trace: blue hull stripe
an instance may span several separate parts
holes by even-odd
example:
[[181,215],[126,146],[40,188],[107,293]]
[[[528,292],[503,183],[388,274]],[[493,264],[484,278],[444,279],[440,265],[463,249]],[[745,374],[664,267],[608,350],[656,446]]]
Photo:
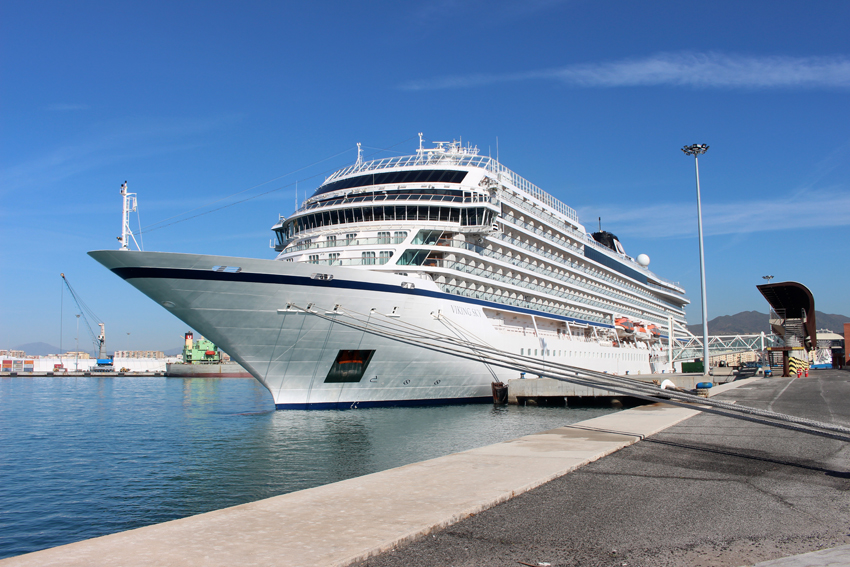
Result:
[[112,269],[113,273],[126,280],[133,279],[173,279],[218,281],[318,287],[365,290],[386,293],[413,295],[445,299],[502,310],[591,325],[606,328],[613,328],[613,325],[595,322],[539,311],[442,292],[416,289],[406,289],[398,285],[394,285],[338,279],[326,280],[316,280],[302,276],[240,272],[234,273],[187,269],[142,267],[118,267]]
[[458,398],[430,399],[400,400],[392,400],[353,402],[302,403],[288,403],[276,404],[276,410],[338,410],[361,409],[388,407],[415,407],[449,405],[461,405],[470,404],[493,403],[493,398],[486,397]]

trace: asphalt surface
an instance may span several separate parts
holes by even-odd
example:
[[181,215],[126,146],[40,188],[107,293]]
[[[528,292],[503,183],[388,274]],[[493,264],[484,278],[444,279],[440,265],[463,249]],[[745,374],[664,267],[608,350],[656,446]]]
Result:
[[[850,443],[709,414],[701,414],[511,500],[405,546],[359,563],[361,567],[422,566],[499,566],[536,565],[596,567],[739,566],[850,544]],[[808,379],[773,378],[761,380],[717,396],[744,405],[850,426],[850,372],[835,370],[813,371]]]

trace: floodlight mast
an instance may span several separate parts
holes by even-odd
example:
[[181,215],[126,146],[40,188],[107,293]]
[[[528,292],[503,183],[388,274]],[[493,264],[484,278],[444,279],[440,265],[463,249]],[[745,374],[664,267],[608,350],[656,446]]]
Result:
[[[766,281],[767,284],[770,284],[770,281],[775,277],[772,275],[766,275],[761,277]],[[768,330],[770,333],[772,330],[770,323],[770,316],[771,306],[769,303],[768,310],[768,317],[769,321]]]
[[706,283],[705,276],[704,253],[703,233],[701,207],[701,202],[698,161],[698,156],[705,153],[709,147],[707,144],[693,144],[690,146],[683,146],[682,151],[687,155],[693,155],[695,159],[698,214],[699,247],[700,259],[701,285],[702,318],[703,334],[704,377],[709,375],[709,351],[708,340],[707,317]]

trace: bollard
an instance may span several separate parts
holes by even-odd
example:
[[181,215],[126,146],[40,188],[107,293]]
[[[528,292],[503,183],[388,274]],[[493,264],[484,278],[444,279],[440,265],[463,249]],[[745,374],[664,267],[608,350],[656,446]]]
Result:
[[797,374],[797,378],[800,378],[802,375],[802,369],[800,368],[798,368]]
[[808,366],[805,370],[805,377],[807,378],[809,377],[809,373]]
[[501,382],[495,382],[491,384],[491,388],[493,397],[493,401],[494,405],[502,405],[507,404],[508,398],[508,386]]

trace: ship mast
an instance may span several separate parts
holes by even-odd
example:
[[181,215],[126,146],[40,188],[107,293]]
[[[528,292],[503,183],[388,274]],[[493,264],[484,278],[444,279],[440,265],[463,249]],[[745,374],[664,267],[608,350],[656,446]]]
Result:
[[129,219],[129,213],[137,211],[137,205],[136,194],[127,192],[127,182],[125,181],[121,187],[121,193],[123,202],[122,219],[122,231],[121,236],[117,238],[121,243],[120,250],[129,250],[129,240],[131,237],[138,249],[139,247],[130,228]]

